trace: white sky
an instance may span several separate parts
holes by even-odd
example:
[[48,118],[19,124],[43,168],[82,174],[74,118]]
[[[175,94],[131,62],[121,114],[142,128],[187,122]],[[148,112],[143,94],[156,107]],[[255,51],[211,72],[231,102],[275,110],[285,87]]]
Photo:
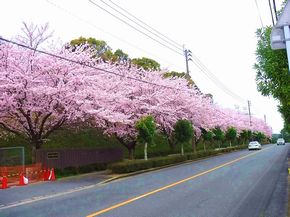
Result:
[[[254,64],[255,60],[256,39],[255,34],[256,29],[262,26],[254,0],[213,0],[209,1],[191,0],[173,0],[169,1],[161,0],[148,0],[144,1],[128,0],[112,0],[117,4],[151,26],[180,44],[185,44],[187,49],[190,49],[227,88],[244,99],[244,102],[234,99],[224,92],[210,80],[193,63],[189,63],[190,73],[193,79],[203,92],[213,94],[215,102],[227,108],[238,108],[242,111],[247,107],[247,100],[251,100],[251,109],[254,116],[262,118],[266,115],[267,122],[273,129],[273,133],[278,133],[283,127],[283,122],[281,116],[277,111],[277,102],[270,98],[261,96],[256,89]],[[160,63],[162,67],[177,71],[185,71],[185,61],[183,56],[177,54],[148,38],[95,6],[87,0],[12,0],[6,1],[0,0],[1,9],[0,18],[0,35],[9,39],[20,33],[23,21],[40,25],[48,22],[54,33],[54,38],[66,42],[79,37],[92,37],[106,41],[113,50],[120,48],[131,57],[148,57],[154,59]],[[261,15],[262,21],[265,26],[271,24],[270,12],[267,0],[257,0]],[[108,10],[110,9],[99,0],[91,0]],[[277,7],[280,8],[281,0],[276,0]]]

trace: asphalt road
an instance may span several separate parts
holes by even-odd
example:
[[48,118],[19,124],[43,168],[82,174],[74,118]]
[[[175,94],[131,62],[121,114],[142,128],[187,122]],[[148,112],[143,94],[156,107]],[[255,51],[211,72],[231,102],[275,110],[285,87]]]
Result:
[[[12,207],[5,203],[0,209],[0,216],[23,217],[47,216],[52,217],[94,216],[111,217],[243,217],[286,217],[287,191],[288,184],[287,179],[288,172],[287,157],[289,144],[285,146],[267,145],[260,151],[240,151],[190,163],[125,178],[105,184],[97,184],[88,188],[84,188],[67,194],[62,194],[40,199],[36,197],[25,203],[15,203]],[[7,193],[3,196],[0,190],[0,201],[12,200]]]

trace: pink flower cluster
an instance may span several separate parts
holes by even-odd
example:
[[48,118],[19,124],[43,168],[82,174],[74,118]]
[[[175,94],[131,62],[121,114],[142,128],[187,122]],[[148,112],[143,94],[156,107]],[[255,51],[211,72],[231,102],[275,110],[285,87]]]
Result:
[[[91,50],[80,47],[76,50],[52,48],[47,51],[66,59],[58,58],[32,50],[7,43],[1,43],[0,48],[0,127],[8,131],[40,139],[46,138],[52,132],[63,124],[78,121],[90,122],[93,126],[101,128],[108,134],[116,134],[120,137],[136,136],[135,124],[142,116],[149,115],[154,116],[158,127],[164,132],[171,134],[174,125],[178,119],[187,119],[192,121],[197,136],[200,136],[200,127],[209,130],[218,126],[224,131],[230,127],[235,127],[238,131],[247,130],[261,132],[271,138],[271,128],[259,119],[253,117],[251,127],[248,116],[232,110],[222,108],[214,104],[210,100],[188,85],[186,80],[181,78],[164,78],[162,71],[145,71],[131,65],[112,63],[105,63],[92,57]],[[38,29],[26,26],[27,39],[19,41],[31,47],[36,48],[44,41],[46,28]]]

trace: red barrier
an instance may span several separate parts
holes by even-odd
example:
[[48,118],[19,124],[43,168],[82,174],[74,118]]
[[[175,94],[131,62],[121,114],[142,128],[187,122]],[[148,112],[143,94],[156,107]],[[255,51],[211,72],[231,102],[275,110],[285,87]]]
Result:
[[[20,185],[24,185],[24,177],[27,178],[29,183],[37,182],[43,180],[43,172],[42,167],[40,163],[35,164],[22,166],[10,166],[0,167],[0,177],[4,177],[2,179],[5,177],[7,178],[7,187],[9,186]],[[2,186],[3,188],[3,184],[2,182]]]
[[1,189],[5,189],[8,188],[8,180],[6,176],[4,176],[1,180],[2,184]]

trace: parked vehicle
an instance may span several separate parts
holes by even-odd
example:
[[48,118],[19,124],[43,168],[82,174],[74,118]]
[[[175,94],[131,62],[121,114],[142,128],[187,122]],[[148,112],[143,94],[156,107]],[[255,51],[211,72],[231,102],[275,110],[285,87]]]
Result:
[[277,143],[277,145],[285,145],[285,140],[282,138],[278,138]]
[[248,150],[261,150],[262,148],[261,144],[257,141],[251,141],[248,146]]

